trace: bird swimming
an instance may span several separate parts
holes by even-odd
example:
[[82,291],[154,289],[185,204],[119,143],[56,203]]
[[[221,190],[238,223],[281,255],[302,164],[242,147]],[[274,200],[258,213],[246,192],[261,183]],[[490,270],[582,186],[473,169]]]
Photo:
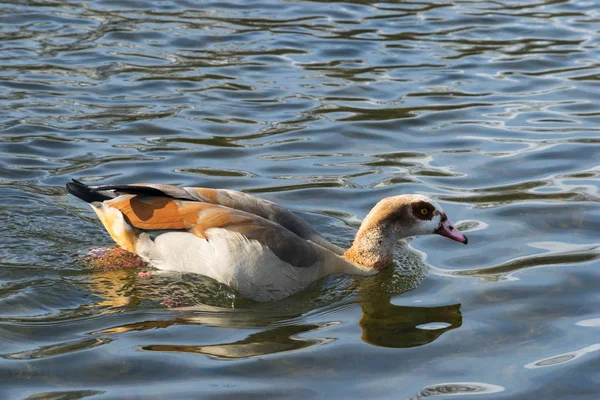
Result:
[[276,203],[234,190],[174,186],[163,184],[140,184],[89,186],[77,180],[73,180],[65,185],[68,192],[89,203],[110,235],[121,248],[138,255],[152,266],[160,270],[202,274],[235,289],[244,297],[258,301],[275,301],[300,291],[313,282],[328,275],[342,273],[366,276],[373,275],[393,264],[395,245],[398,240],[415,235],[437,234],[465,244],[469,241],[450,221],[441,207],[434,200],[422,195],[412,194],[387,197],[378,202],[363,221],[350,248],[345,250],[329,242],[306,221]]

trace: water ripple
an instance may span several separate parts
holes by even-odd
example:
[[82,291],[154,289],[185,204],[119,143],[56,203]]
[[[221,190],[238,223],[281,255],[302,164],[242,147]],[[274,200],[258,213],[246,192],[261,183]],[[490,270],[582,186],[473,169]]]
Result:
[[[594,343],[594,329],[581,329],[596,320],[600,171],[598,165],[599,14],[595,2],[577,0],[413,2],[311,1],[199,2],[96,0],[84,3],[51,1],[3,2],[0,12],[0,309],[2,398],[63,398],[143,396],[202,397],[357,397],[400,398],[496,393],[513,398],[596,398],[595,344],[574,351],[567,343]],[[399,244],[395,269],[368,280],[334,276],[289,299],[270,305],[256,304],[206,278],[176,275],[143,280],[133,271],[96,272],[82,260],[89,249],[113,245],[90,210],[64,194],[64,182],[72,178],[101,183],[158,182],[245,190],[295,210],[339,246],[348,246],[361,219],[380,198],[405,193],[424,193],[437,199],[460,228],[469,232],[469,246],[459,246],[432,235]]]

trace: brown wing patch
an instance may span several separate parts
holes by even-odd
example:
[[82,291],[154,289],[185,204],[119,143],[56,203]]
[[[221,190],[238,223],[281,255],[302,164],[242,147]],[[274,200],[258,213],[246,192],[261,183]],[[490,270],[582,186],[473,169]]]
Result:
[[[223,189],[202,188],[194,187],[181,187],[163,184],[155,184],[137,183],[130,185],[117,185],[111,188],[115,193],[135,195],[149,197],[163,197],[171,200],[199,202],[222,206],[255,215],[271,221],[282,226],[300,237],[313,242],[339,255],[343,254],[343,250],[325,240],[312,226],[288,210],[269,201],[241,192]],[[148,191],[138,190],[149,188],[159,192]],[[144,229],[161,229],[148,226]],[[197,229],[200,235],[203,229]],[[111,190],[109,186],[105,190]]]
[[416,201],[411,206],[413,215],[417,218],[423,220],[431,220],[434,215],[435,207],[430,203],[426,201]]
[[314,265],[318,260],[317,253],[310,243],[283,227],[261,217],[241,211],[209,203],[176,200],[168,198],[130,195],[124,195],[104,203],[120,211],[128,223],[135,228],[146,230],[187,230],[197,236],[206,239],[208,230],[212,228],[220,228],[239,233],[249,239],[258,241],[276,254],[278,258],[296,267],[306,267]]
[[198,214],[204,209],[216,206],[204,203],[182,201],[160,197],[150,197],[131,195],[127,195],[105,202],[108,206],[113,207],[121,211],[129,224],[136,228],[147,230],[170,230],[187,229],[192,227],[197,224],[198,218]]

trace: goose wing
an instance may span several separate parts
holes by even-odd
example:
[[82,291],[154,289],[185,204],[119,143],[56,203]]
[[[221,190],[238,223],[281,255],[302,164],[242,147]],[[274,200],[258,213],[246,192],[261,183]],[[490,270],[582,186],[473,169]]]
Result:
[[[239,211],[262,218],[282,227],[301,238],[311,241],[339,255],[343,254],[344,250],[330,243],[324,238],[308,223],[290,211],[270,201],[253,196],[249,194],[233,190],[191,187],[184,187],[162,184],[133,184],[129,185],[84,186],[97,197],[102,197],[107,200],[126,194],[152,196],[165,199],[159,201],[175,200],[220,206]],[[77,184],[84,185],[76,180],[69,184],[74,188]]]
[[270,249],[277,257],[295,267],[310,267],[319,261],[319,257],[313,245],[286,228],[271,221],[254,214],[214,204],[196,201],[180,200],[169,197],[130,194],[122,195],[104,202],[105,206],[120,211],[128,224],[134,228],[144,231],[161,230],[185,230],[199,237],[210,240],[210,233],[212,229],[222,229],[240,234],[249,240],[255,240]]

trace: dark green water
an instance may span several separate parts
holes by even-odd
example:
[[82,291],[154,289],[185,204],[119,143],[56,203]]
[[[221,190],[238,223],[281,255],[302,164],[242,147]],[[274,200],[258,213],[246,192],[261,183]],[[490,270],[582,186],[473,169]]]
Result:
[[[358,398],[417,399],[468,394],[471,399],[597,399],[600,388],[600,111],[600,11],[594,0],[388,2],[262,1],[246,2],[170,1],[66,1],[2,2],[0,8],[0,399]],[[425,193],[437,199],[469,237],[469,247],[434,236],[412,239],[409,250],[399,248],[396,268],[371,279],[331,278],[283,302],[257,305],[200,276],[137,277],[136,271],[94,272],[81,259],[91,248],[111,246],[111,241],[87,206],[65,194],[64,183],[72,178],[105,183],[157,182],[244,190],[294,209],[336,243],[348,246],[359,221],[380,198],[403,193]]]

